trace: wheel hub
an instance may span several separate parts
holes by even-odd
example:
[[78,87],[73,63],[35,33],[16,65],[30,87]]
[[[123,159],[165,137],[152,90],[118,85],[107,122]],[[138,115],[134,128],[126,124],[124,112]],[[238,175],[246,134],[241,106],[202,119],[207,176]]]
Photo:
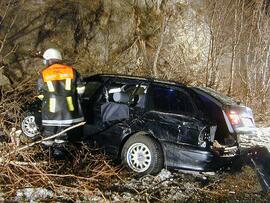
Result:
[[33,129],[34,128],[37,126],[33,123],[31,123],[30,122],[29,127]]
[[144,155],[142,154],[138,154],[137,161],[139,162],[143,162],[145,159]]

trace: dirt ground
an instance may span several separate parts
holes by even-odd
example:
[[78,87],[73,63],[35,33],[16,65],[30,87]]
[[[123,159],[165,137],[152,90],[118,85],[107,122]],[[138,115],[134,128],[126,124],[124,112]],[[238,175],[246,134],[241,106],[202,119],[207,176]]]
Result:
[[[73,161],[61,164],[59,163],[65,174],[70,174],[75,177],[60,179],[65,181],[60,184],[65,185],[65,188],[56,188],[64,191],[56,191],[54,188],[40,184],[40,187],[20,187],[13,195],[6,198],[6,194],[0,192],[0,200],[9,200],[21,202],[29,202],[52,201],[64,202],[68,201],[72,202],[76,199],[76,202],[270,202],[270,193],[263,193],[255,171],[250,166],[245,166],[240,169],[236,170],[232,168],[228,168],[215,172],[204,173],[163,169],[157,176],[148,175],[143,177],[137,177],[133,174],[120,167],[115,163],[105,159],[99,154],[94,154],[90,152],[92,158],[85,154],[81,157],[80,162]],[[88,194],[80,191],[74,197],[74,184],[80,190],[84,190],[84,186],[80,186],[81,181],[76,179],[76,176],[85,177],[89,177],[99,175],[104,178],[99,180],[96,184],[90,184],[92,192]],[[254,145],[260,144],[268,146],[269,142],[261,141],[255,142],[261,138],[270,140],[270,128],[259,128],[259,137],[251,139]],[[111,173],[112,168],[118,168],[113,175],[103,175],[100,173]],[[59,174],[63,174],[57,167],[53,172]],[[98,157],[101,157],[91,162],[91,159]],[[106,162],[105,168],[101,162]],[[63,193],[67,194],[64,196],[58,195]],[[99,167],[103,170],[98,173]],[[94,164],[97,169],[92,169]],[[87,184],[87,180],[82,183]],[[69,193],[69,190],[73,192],[73,194]],[[89,168],[90,163],[93,165]],[[3,187],[1,182],[1,188]]]
[[[173,171],[164,169],[156,176],[149,175],[142,177],[136,177],[136,175],[129,172],[124,169],[119,170],[119,172],[107,182],[97,184],[93,193],[85,196],[81,194],[74,199],[74,196],[56,197],[53,190],[42,188],[29,189],[25,188],[16,192],[14,199],[20,202],[25,201],[35,202],[44,201],[55,201],[64,202],[68,201],[73,202],[76,198],[76,202],[270,202],[270,195],[262,192],[256,173],[251,167],[247,166],[238,171],[228,168],[221,171],[204,173],[185,171]],[[67,187],[71,187],[75,182],[67,183]]]
[[270,196],[261,192],[261,189],[255,173],[250,167],[244,167],[241,171],[235,172],[230,171],[213,173],[199,173],[179,171],[175,171],[171,172],[164,169],[158,176],[146,176],[138,179],[132,178],[126,178],[122,181],[118,181],[114,183],[105,190],[102,197],[93,197],[92,201],[101,201],[105,199],[109,201],[116,202],[174,202],[172,201],[181,202],[258,202],[270,202]]

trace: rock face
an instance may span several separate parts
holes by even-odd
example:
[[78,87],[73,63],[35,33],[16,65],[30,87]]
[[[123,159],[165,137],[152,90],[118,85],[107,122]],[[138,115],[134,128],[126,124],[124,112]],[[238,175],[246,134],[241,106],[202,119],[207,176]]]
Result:
[[39,70],[43,69],[42,60],[42,54],[47,48],[54,47],[62,51],[67,64],[72,65],[84,75],[91,75],[97,73],[115,73],[152,76],[162,79],[176,80],[187,84],[208,86],[241,100],[256,111],[263,113],[268,112],[270,98],[269,65],[269,44],[270,40],[269,29],[269,3],[265,0],[239,1],[181,0],[60,0],[56,1],[50,0],[10,0],[6,1],[2,0],[0,4],[0,67],[4,75],[13,86],[25,79],[36,77]]
[[[164,78],[163,72],[169,70],[170,74],[164,77],[176,79],[173,73],[178,73],[183,70],[188,71],[187,67],[191,64],[193,68],[201,66],[205,59],[205,53],[208,45],[206,24],[198,18],[198,5],[197,1],[165,1],[159,0],[155,1],[141,0],[136,1],[128,0],[61,0],[57,1],[47,0],[29,0],[24,2],[12,1],[10,5],[2,3],[1,14],[3,18],[1,39],[7,34],[7,40],[3,49],[0,53],[2,59],[0,63],[5,66],[4,73],[12,83],[22,80],[27,75],[35,75],[42,66],[41,54],[46,48],[55,47],[62,51],[67,63],[72,65],[85,74],[90,74],[106,72],[140,75],[147,75],[152,74],[152,68],[158,45],[162,46],[157,61],[160,74]],[[167,23],[164,30],[161,30],[163,22]],[[160,44],[162,34],[165,40]],[[189,43],[195,39],[197,43]],[[3,16],[6,10],[8,15]],[[204,46],[204,50],[198,48]]]

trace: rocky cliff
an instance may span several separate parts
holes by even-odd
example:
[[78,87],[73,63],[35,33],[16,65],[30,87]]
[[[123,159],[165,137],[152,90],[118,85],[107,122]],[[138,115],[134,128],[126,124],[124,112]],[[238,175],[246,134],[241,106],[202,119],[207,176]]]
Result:
[[[34,74],[43,67],[41,57],[43,51],[49,47],[56,47],[62,51],[67,62],[86,74],[108,72],[141,75],[153,75],[154,62],[158,70],[156,74],[172,79],[176,64],[187,71],[201,63],[205,62],[205,54],[208,44],[208,29],[203,19],[198,18],[199,13],[195,8],[204,4],[193,1],[178,1],[118,0],[79,0],[60,0],[56,1],[44,0],[11,1],[7,2],[2,0],[1,15],[4,20],[1,24],[1,37],[8,35],[1,54],[3,56],[9,53],[7,57],[2,57],[1,63],[4,67],[4,73],[9,79],[11,83],[15,83],[25,77]],[[202,45],[206,49],[201,49]]]
[[266,111],[269,99],[270,81],[269,61],[270,51],[270,29],[269,4],[267,0],[254,0],[250,1],[242,0],[230,1],[220,0],[92,0],[0,0],[0,73],[1,83],[11,83],[13,87],[26,78],[36,78],[39,70],[43,68],[42,61],[42,52],[49,47],[55,47],[62,51],[67,64],[72,65],[85,75],[91,75],[97,73],[116,73],[151,76],[164,79],[176,80],[184,83],[208,86],[240,99],[248,105],[255,106],[259,103],[263,106],[262,112]]

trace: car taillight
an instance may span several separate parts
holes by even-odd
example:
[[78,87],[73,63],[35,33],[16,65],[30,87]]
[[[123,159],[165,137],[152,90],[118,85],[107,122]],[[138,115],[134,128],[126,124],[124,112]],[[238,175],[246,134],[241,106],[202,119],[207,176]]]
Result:
[[240,122],[240,118],[237,112],[233,111],[229,111],[227,114],[229,118],[232,125],[239,125],[241,121]]

